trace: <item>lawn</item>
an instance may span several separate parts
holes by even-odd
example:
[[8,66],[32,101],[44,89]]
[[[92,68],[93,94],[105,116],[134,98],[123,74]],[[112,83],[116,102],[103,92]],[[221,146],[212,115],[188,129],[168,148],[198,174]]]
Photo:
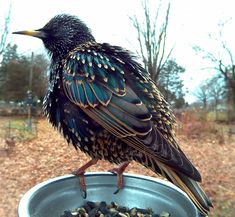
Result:
[[[5,117],[1,117],[0,124],[0,138],[12,138],[16,141],[24,141],[33,139],[37,134],[36,135],[37,128],[36,130],[37,124],[37,120],[31,119],[30,121],[28,118],[22,117],[13,118]],[[31,124],[29,126],[29,120]]]
[[[67,145],[62,137],[51,127],[45,119],[39,119],[37,126],[37,135],[28,140],[17,140],[15,144],[7,151],[5,151],[6,146],[4,137],[0,138],[0,165],[0,216],[6,216],[17,217],[17,207],[20,199],[24,193],[36,184],[56,176],[60,176],[69,173],[73,170],[86,162],[89,158],[80,152],[77,153],[73,147]],[[214,208],[211,212],[210,216],[221,217],[230,217],[234,216],[235,210],[235,138],[228,137],[223,134],[224,138],[221,142],[214,133],[208,133],[197,136],[192,136],[188,130],[187,135],[180,133],[179,140],[181,146],[184,151],[200,171],[203,178],[202,186],[210,197],[214,204]],[[144,175],[157,177],[158,176],[136,163],[132,163],[125,172],[136,173]],[[106,171],[112,167],[111,164],[102,161],[87,171]],[[0,122],[0,126],[9,122],[7,118],[1,118]]]

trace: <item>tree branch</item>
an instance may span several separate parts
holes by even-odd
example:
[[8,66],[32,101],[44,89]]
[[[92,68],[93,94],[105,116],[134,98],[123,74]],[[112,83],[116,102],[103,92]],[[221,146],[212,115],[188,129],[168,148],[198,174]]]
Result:
[[143,26],[135,15],[133,18],[129,17],[134,27],[137,31],[137,37],[139,44],[141,56],[147,70],[156,83],[162,68],[171,55],[173,48],[169,52],[166,57],[165,55],[166,51],[167,31],[169,19],[170,7],[170,3],[168,3],[164,20],[160,28],[159,27],[159,32],[157,35],[157,23],[160,12],[162,5],[162,1],[160,0],[160,2],[154,17],[156,19],[152,20],[151,17],[149,2],[147,0],[143,0],[142,5],[144,17]]
[[8,12],[5,18],[4,24],[2,28],[2,30],[0,42],[0,55],[3,54],[6,44],[8,33],[9,35],[9,27],[11,12],[11,4],[10,4]]

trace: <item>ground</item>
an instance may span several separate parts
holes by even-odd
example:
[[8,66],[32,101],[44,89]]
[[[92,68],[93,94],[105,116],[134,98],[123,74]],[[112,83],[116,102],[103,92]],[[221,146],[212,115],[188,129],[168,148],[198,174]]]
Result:
[[[73,170],[88,161],[89,158],[80,152],[77,153],[73,147],[67,145],[62,137],[49,125],[45,119],[40,119],[37,126],[38,130],[37,137],[29,141],[19,141],[9,147],[6,146],[5,141],[6,138],[0,138],[0,145],[1,149],[0,156],[0,216],[6,216],[17,217],[17,208],[19,201],[25,192],[35,185],[50,178],[63,175],[68,174]],[[214,209],[212,209],[210,216],[221,216],[230,217],[234,216],[235,210],[235,140],[230,138],[225,138],[222,142],[213,136],[203,137],[192,137],[180,135],[179,140],[182,148],[187,155],[199,170],[203,178],[202,186],[214,203]],[[132,163],[127,169],[126,172],[158,177],[155,174],[136,163]],[[87,171],[106,171],[113,167],[109,163],[101,161],[97,165],[92,167]]]

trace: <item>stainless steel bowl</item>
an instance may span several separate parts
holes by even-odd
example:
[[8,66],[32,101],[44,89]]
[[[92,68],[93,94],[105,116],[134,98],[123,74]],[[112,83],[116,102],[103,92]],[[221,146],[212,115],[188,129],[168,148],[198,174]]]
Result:
[[134,207],[145,208],[150,207],[158,214],[164,211],[171,213],[171,217],[200,217],[196,207],[190,200],[187,195],[178,188],[170,183],[169,182],[149,177],[131,174],[124,174],[124,187],[118,194],[113,194],[117,188],[117,180],[116,176],[110,173],[86,173],[85,177],[87,188],[87,198],[83,200],[81,193],[80,186],[78,178],[72,175],[67,175],[51,179],[41,183],[29,190],[22,198],[19,204],[18,211],[19,217],[59,217],[66,210],[73,210],[83,204],[84,200],[97,201],[105,201],[109,203],[113,201],[119,204],[130,208]]

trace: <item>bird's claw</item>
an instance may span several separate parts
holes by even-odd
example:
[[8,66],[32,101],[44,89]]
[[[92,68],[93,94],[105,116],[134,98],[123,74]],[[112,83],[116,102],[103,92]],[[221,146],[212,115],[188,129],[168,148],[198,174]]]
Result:
[[87,195],[86,186],[84,174],[85,173],[81,174],[80,173],[79,177],[81,189],[82,194],[81,192],[83,198],[86,199]]
[[81,195],[83,199],[86,199],[87,197],[87,191],[82,189],[81,190]]
[[107,171],[110,172],[116,175],[117,175],[117,190],[112,194],[116,194],[120,192],[119,191],[123,188],[123,176],[121,172],[120,174],[120,171],[116,168],[112,169]]
[[130,163],[128,162],[124,162],[124,163],[119,166],[119,167],[108,170],[108,172],[110,172],[117,175],[117,190],[113,193],[116,194],[123,188],[123,173],[128,165]]
[[85,199],[87,196],[86,186],[84,174],[86,169],[93,165],[97,163],[98,159],[92,159],[84,165],[78,169],[72,172],[72,174],[79,177],[80,184],[82,193],[82,197]]
[[118,175],[120,173],[118,169],[119,168],[114,168],[110,169],[107,171],[116,175]]
[[84,171],[82,171],[78,169],[78,170],[73,171],[72,174],[79,177],[79,179],[81,190],[81,194],[84,199],[86,199],[87,195],[86,186],[84,174]]
[[117,188],[116,192],[115,190],[113,194],[115,194],[120,193],[118,192],[122,189]]

